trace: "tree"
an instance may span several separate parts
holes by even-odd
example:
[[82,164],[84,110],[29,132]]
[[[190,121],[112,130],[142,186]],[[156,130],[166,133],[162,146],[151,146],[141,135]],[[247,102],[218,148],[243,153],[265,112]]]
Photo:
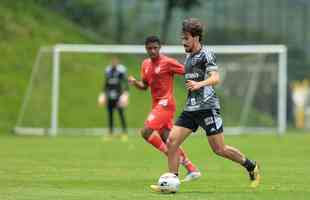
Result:
[[166,0],[165,3],[164,18],[162,24],[162,30],[161,39],[163,43],[165,43],[167,39],[169,29],[171,22],[172,13],[174,9],[174,8],[178,7],[183,9],[184,11],[188,11],[192,8],[196,6],[200,5],[200,0]]
[[124,11],[123,13],[124,7],[124,1],[122,0],[117,0],[116,3],[116,24],[115,41],[118,43],[122,43],[123,41],[123,33],[125,32],[124,21],[124,15],[123,17]]

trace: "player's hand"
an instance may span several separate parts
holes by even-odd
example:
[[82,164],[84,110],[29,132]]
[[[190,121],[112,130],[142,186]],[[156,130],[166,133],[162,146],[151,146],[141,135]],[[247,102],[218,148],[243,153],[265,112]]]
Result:
[[98,107],[102,107],[105,106],[106,102],[106,97],[104,93],[100,93],[98,97],[98,102],[97,100],[98,106]]
[[128,75],[128,82],[130,85],[134,85],[137,80],[135,78],[135,76],[134,78],[131,74],[129,77]]
[[200,82],[197,82],[192,80],[188,80],[185,85],[186,85],[186,88],[191,91],[195,91],[199,89],[203,86]]
[[122,108],[124,108],[128,106],[129,100],[129,94],[128,92],[124,92],[120,97],[118,102],[118,106]]

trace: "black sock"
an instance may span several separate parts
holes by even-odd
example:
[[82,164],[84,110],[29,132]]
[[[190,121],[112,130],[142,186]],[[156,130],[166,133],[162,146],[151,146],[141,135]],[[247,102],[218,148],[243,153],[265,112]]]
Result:
[[242,164],[247,170],[247,171],[251,172],[249,171],[253,171],[256,165],[256,162],[253,160],[249,160],[251,159],[246,158],[245,162]]

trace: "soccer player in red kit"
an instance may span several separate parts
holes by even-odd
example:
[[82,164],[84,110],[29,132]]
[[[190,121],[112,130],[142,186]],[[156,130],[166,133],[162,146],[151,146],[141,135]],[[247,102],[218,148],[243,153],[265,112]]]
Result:
[[[166,144],[169,133],[173,125],[173,119],[176,108],[175,101],[173,94],[173,82],[175,74],[182,75],[184,74],[184,66],[174,59],[159,53],[162,44],[157,36],[148,36],[145,41],[145,47],[149,57],[143,61],[141,69],[141,81],[136,80],[132,75],[128,77],[129,84],[132,85],[141,90],[145,90],[150,87],[152,99],[152,110],[145,122],[144,127],[141,131],[141,134],[143,138],[157,149],[166,155],[168,150]],[[193,163],[189,160],[182,148],[178,149],[180,160],[180,164],[184,166],[188,172],[187,176],[182,181],[190,181],[198,178],[202,175]]]

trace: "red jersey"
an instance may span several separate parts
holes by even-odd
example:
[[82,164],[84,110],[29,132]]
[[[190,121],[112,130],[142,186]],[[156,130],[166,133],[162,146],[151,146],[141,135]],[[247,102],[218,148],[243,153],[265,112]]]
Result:
[[173,84],[174,74],[184,75],[184,66],[174,59],[161,54],[158,59],[154,60],[154,61],[149,58],[144,60],[142,64],[141,71],[141,76],[142,80],[148,84],[150,88],[152,97],[152,109],[159,104],[175,111],[175,101],[173,93],[174,89]]

